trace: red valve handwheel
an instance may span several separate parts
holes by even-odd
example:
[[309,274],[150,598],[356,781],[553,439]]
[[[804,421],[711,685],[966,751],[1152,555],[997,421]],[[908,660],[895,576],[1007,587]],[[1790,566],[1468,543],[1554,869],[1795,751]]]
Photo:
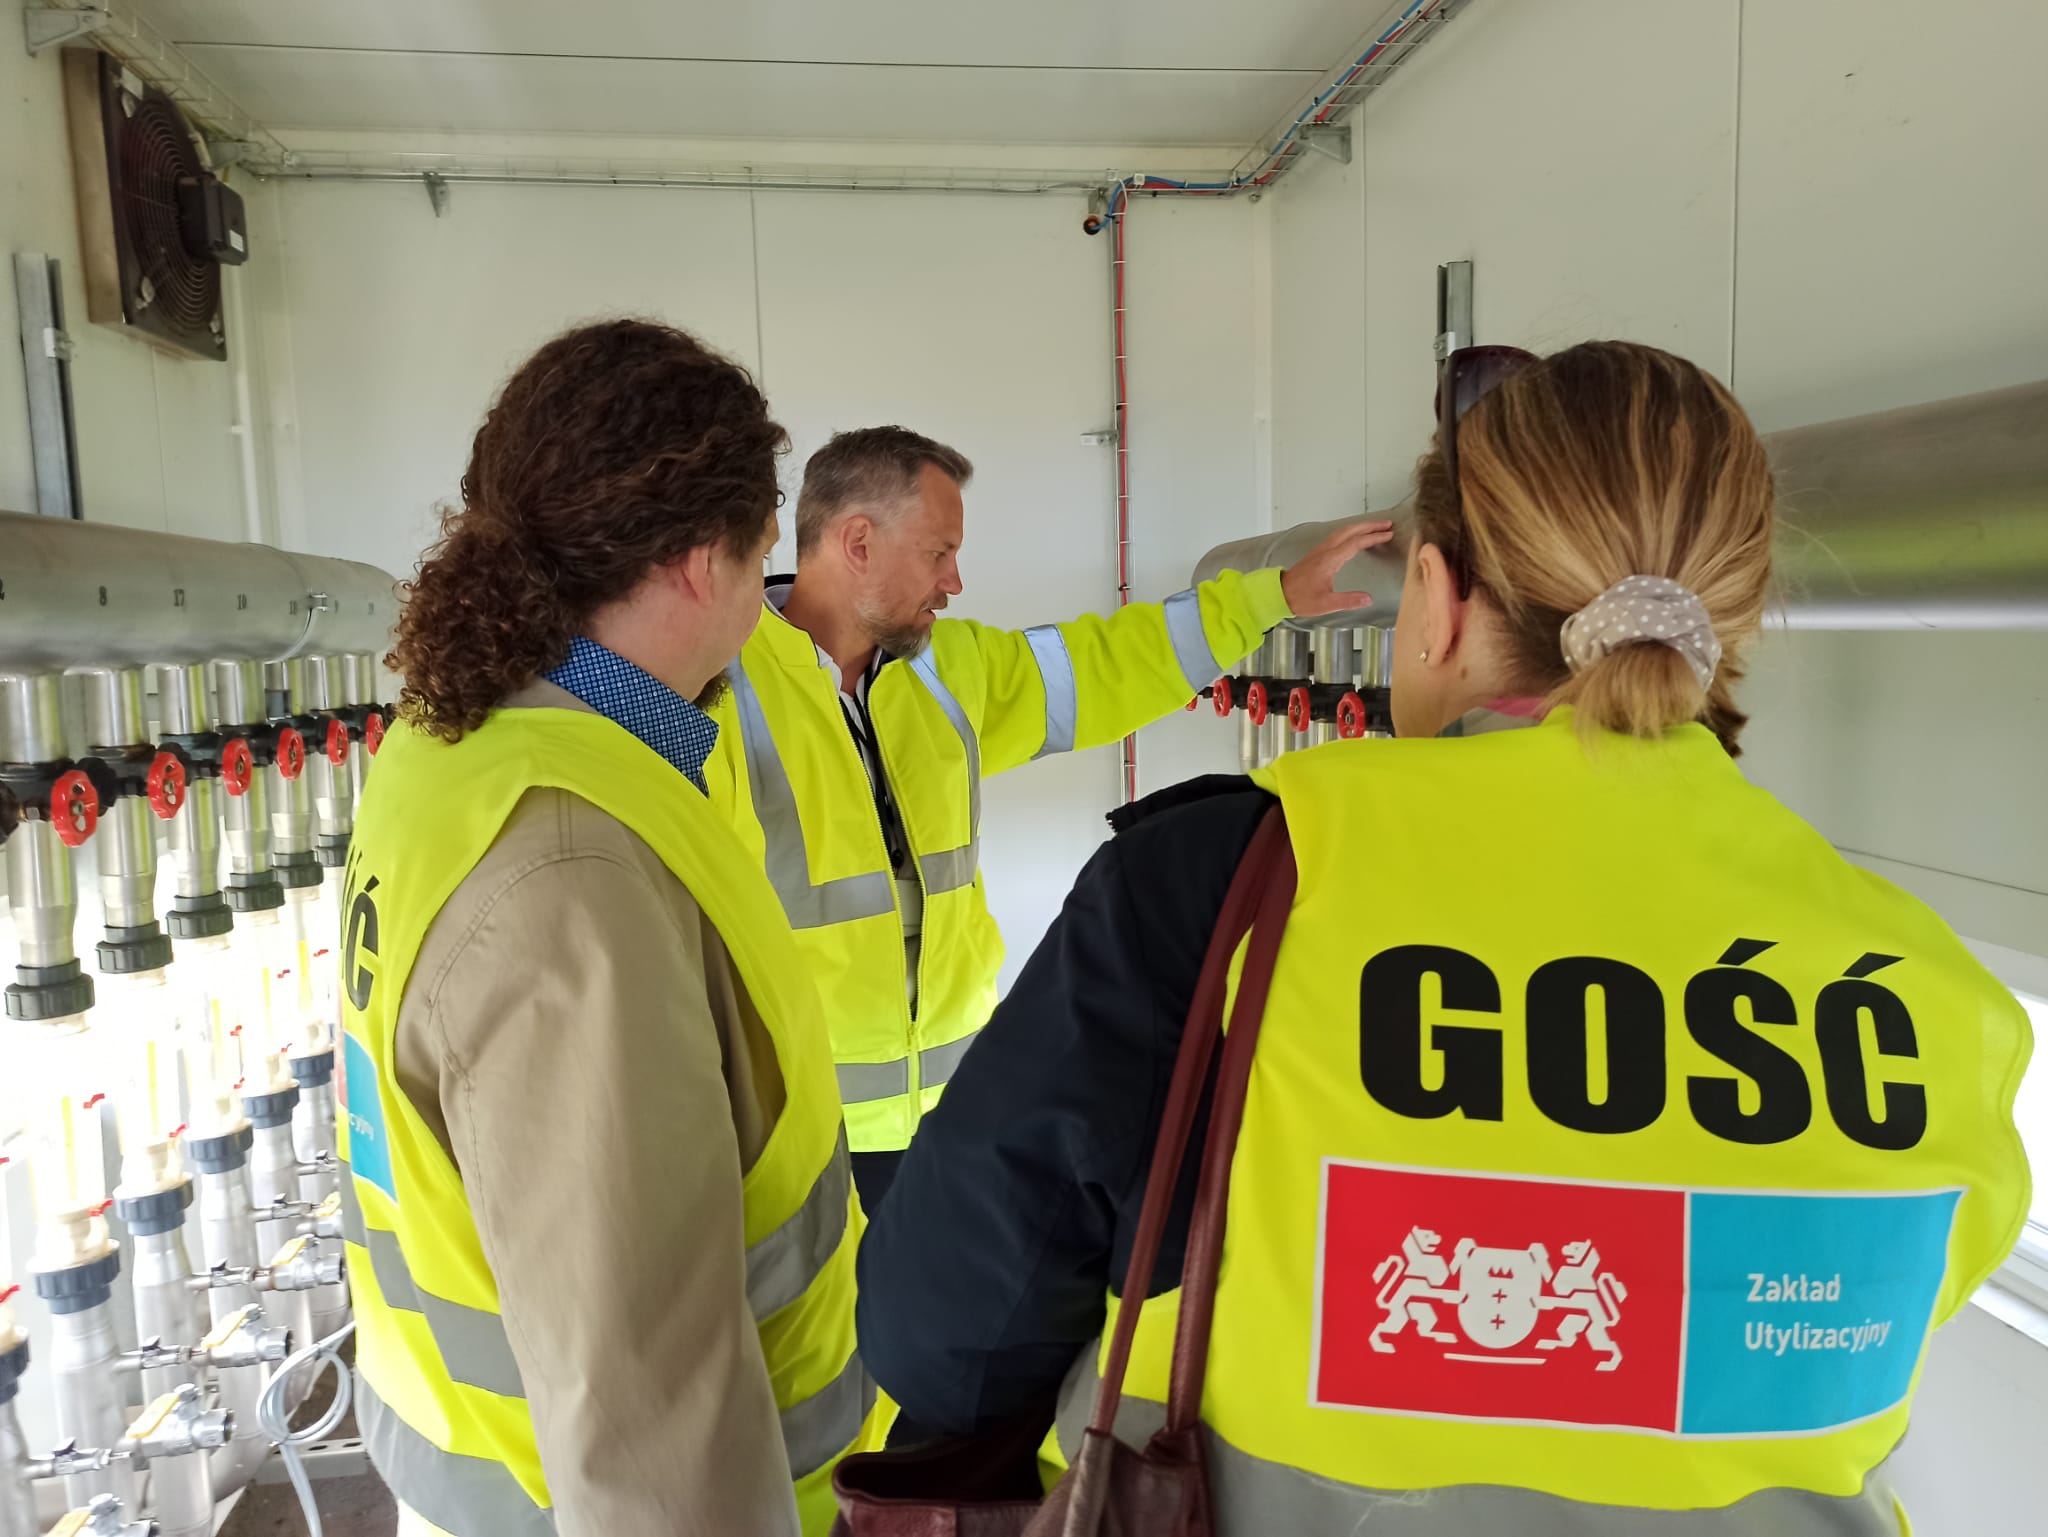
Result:
[[245,794],[253,780],[254,770],[253,754],[247,740],[233,737],[224,745],[221,760],[221,779],[230,796],[239,797]]
[[387,731],[382,713],[371,713],[367,718],[364,733],[364,740],[368,753],[374,756],[378,752]]
[[1364,737],[1367,721],[1365,705],[1361,696],[1354,692],[1347,692],[1339,701],[1336,714],[1340,738],[1353,739]]
[[325,751],[329,762],[337,766],[344,765],[347,761],[349,746],[348,728],[341,719],[329,720],[326,735]]
[[1298,685],[1290,692],[1288,706],[1288,719],[1291,728],[1299,734],[1309,731],[1312,721],[1312,710],[1309,689]]
[[1212,687],[1212,704],[1218,716],[1226,717],[1231,713],[1233,706],[1233,690],[1231,680],[1227,677],[1221,677]]
[[288,781],[296,780],[303,770],[305,759],[305,749],[303,737],[295,728],[286,727],[279,731],[277,740],[276,763],[282,777]]
[[83,771],[71,770],[60,776],[53,785],[51,800],[51,819],[61,843],[70,848],[81,847],[95,832],[101,807],[97,789]]
[[146,779],[147,801],[160,820],[173,819],[184,804],[187,786],[184,764],[173,753],[161,752],[156,756]]
[[1267,689],[1263,682],[1255,680],[1249,686],[1247,691],[1246,708],[1255,726],[1262,726],[1266,722],[1269,712],[1269,702]]

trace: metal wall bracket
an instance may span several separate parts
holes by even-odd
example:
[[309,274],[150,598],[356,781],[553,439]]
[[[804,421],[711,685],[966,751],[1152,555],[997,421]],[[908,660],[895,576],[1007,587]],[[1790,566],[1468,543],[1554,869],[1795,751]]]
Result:
[[20,252],[14,258],[22,353],[38,511],[47,516],[70,519],[83,516],[71,379],[74,348],[65,326],[61,263],[38,253]]
[[1352,136],[1350,128],[1347,124],[1304,124],[1298,131],[1299,140],[1307,148],[1339,163],[1348,165],[1352,159]]
[[209,137],[206,141],[208,159],[213,169],[220,171],[265,155],[263,147],[251,141]]
[[446,214],[450,199],[449,185],[445,177],[435,172],[425,172],[421,177],[430,199],[435,217],[440,218]]
[[1438,265],[1436,296],[1437,329],[1433,355],[1440,364],[1455,350],[1473,345],[1473,264],[1469,261],[1457,261]]
[[[374,1472],[361,1438],[342,1438],[317,1443],[300,1451],[301,1463],[308,1477],[314,1480],[365,1475]],[[259,1468],[254,1482],[264,1484],[285,1483],[290,1480],[281,1458],[269,1458]]]
[[113,22],[112,12],[98,7],[82,9],[48,7],[24,9],[23,16],[27,52],[32,58],[53,47],[58,47],[107,29]]

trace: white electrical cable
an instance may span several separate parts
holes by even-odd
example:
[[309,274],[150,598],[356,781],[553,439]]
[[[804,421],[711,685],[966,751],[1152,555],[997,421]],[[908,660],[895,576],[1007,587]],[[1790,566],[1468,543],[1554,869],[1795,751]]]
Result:
[[[293,1354],[278,1365],[258,1400],[257,1417],[262,1431],[278,1448],[312,1537],[324,1537],[315,1500],[298,1449],[300,1445],[324,1440],[345,1418],[351,1405],[352,1385],[349,1370],[339,1353],[340,1347],[353,1333],[356,1325],[351,1321],[333,1334]],[[324,1413],[313,1423],[295,1431],[290,1424],[292,1409],[289,1399],[291,1379],[302,1367],[332,1364],[336,1378],[334,1398]]]

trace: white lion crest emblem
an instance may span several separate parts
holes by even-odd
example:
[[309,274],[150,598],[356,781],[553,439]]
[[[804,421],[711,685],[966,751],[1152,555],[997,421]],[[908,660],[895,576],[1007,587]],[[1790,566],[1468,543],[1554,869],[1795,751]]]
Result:
[[[1439,1252],[1441,1235],[1418,1224],[1403,1241],[1401,1253],[1389,1255],[1373,1271],[1383,1317],[1370,1333],[1369,1344],[1376,1353],[1395,1353],[1395,1340],[1412,1325],[1418,1337],[1453,1346],[1468,1342],[1491,1352],[1511,1351],[1535,1334],[1545,1313],[1562,1312],[1554,1335],[1535,1341],[1534,1350],[1547,1352],[1570,1349],[1582,1338],[1605,1357],[1596,1370],[1610,1372],[1619,1366],[1623,1353],[1608,1331],[1618,1323],[1627,1288],[1612,1272],[1602,1270],[1599,1252],[1588,1239],[1564,1244],[1565,1266],[1553,1269],[1546,1246],[1539,1242],[1517,1249],[1480,1247],[1470,1238],[1459,1239],[1448,1261]],[[1461,1335],[1442,1326],[1437,1304],[1453,1308]],[[1468,1361],[1504,1359],[1445,1351],[1446,1357]]]

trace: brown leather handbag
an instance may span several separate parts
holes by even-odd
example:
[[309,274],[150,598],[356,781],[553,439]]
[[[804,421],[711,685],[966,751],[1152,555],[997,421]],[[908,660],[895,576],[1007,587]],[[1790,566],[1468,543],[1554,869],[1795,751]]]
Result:
[[[1205,955],[1172,1078],[1121,1297],[1145,1298],[1219,1035],[1224,1043],[1187,1245],[1165,1424],[1141,1452],[1122,1443],[1112,1434],[1141,1308],[1121,1306],[1093,1417],[1069,1472],[1042,1503],[992,1470],[1017,1467],[1016,1450],[969,1443],[848,1457],[834,1475],[840,1506],[833,1537],[1210,1537],[1214,1530],[1200,1408],[1225,1223],[1230,1167],[1243,1115],[1246,1087],[1275,961],[1295,891],[1296,871],[1284,818],[1276,806],[1261,823],[1236,872]],[[1230,963],[1248,931],[1250,938],[1226,1035],[1221,1029]]]

